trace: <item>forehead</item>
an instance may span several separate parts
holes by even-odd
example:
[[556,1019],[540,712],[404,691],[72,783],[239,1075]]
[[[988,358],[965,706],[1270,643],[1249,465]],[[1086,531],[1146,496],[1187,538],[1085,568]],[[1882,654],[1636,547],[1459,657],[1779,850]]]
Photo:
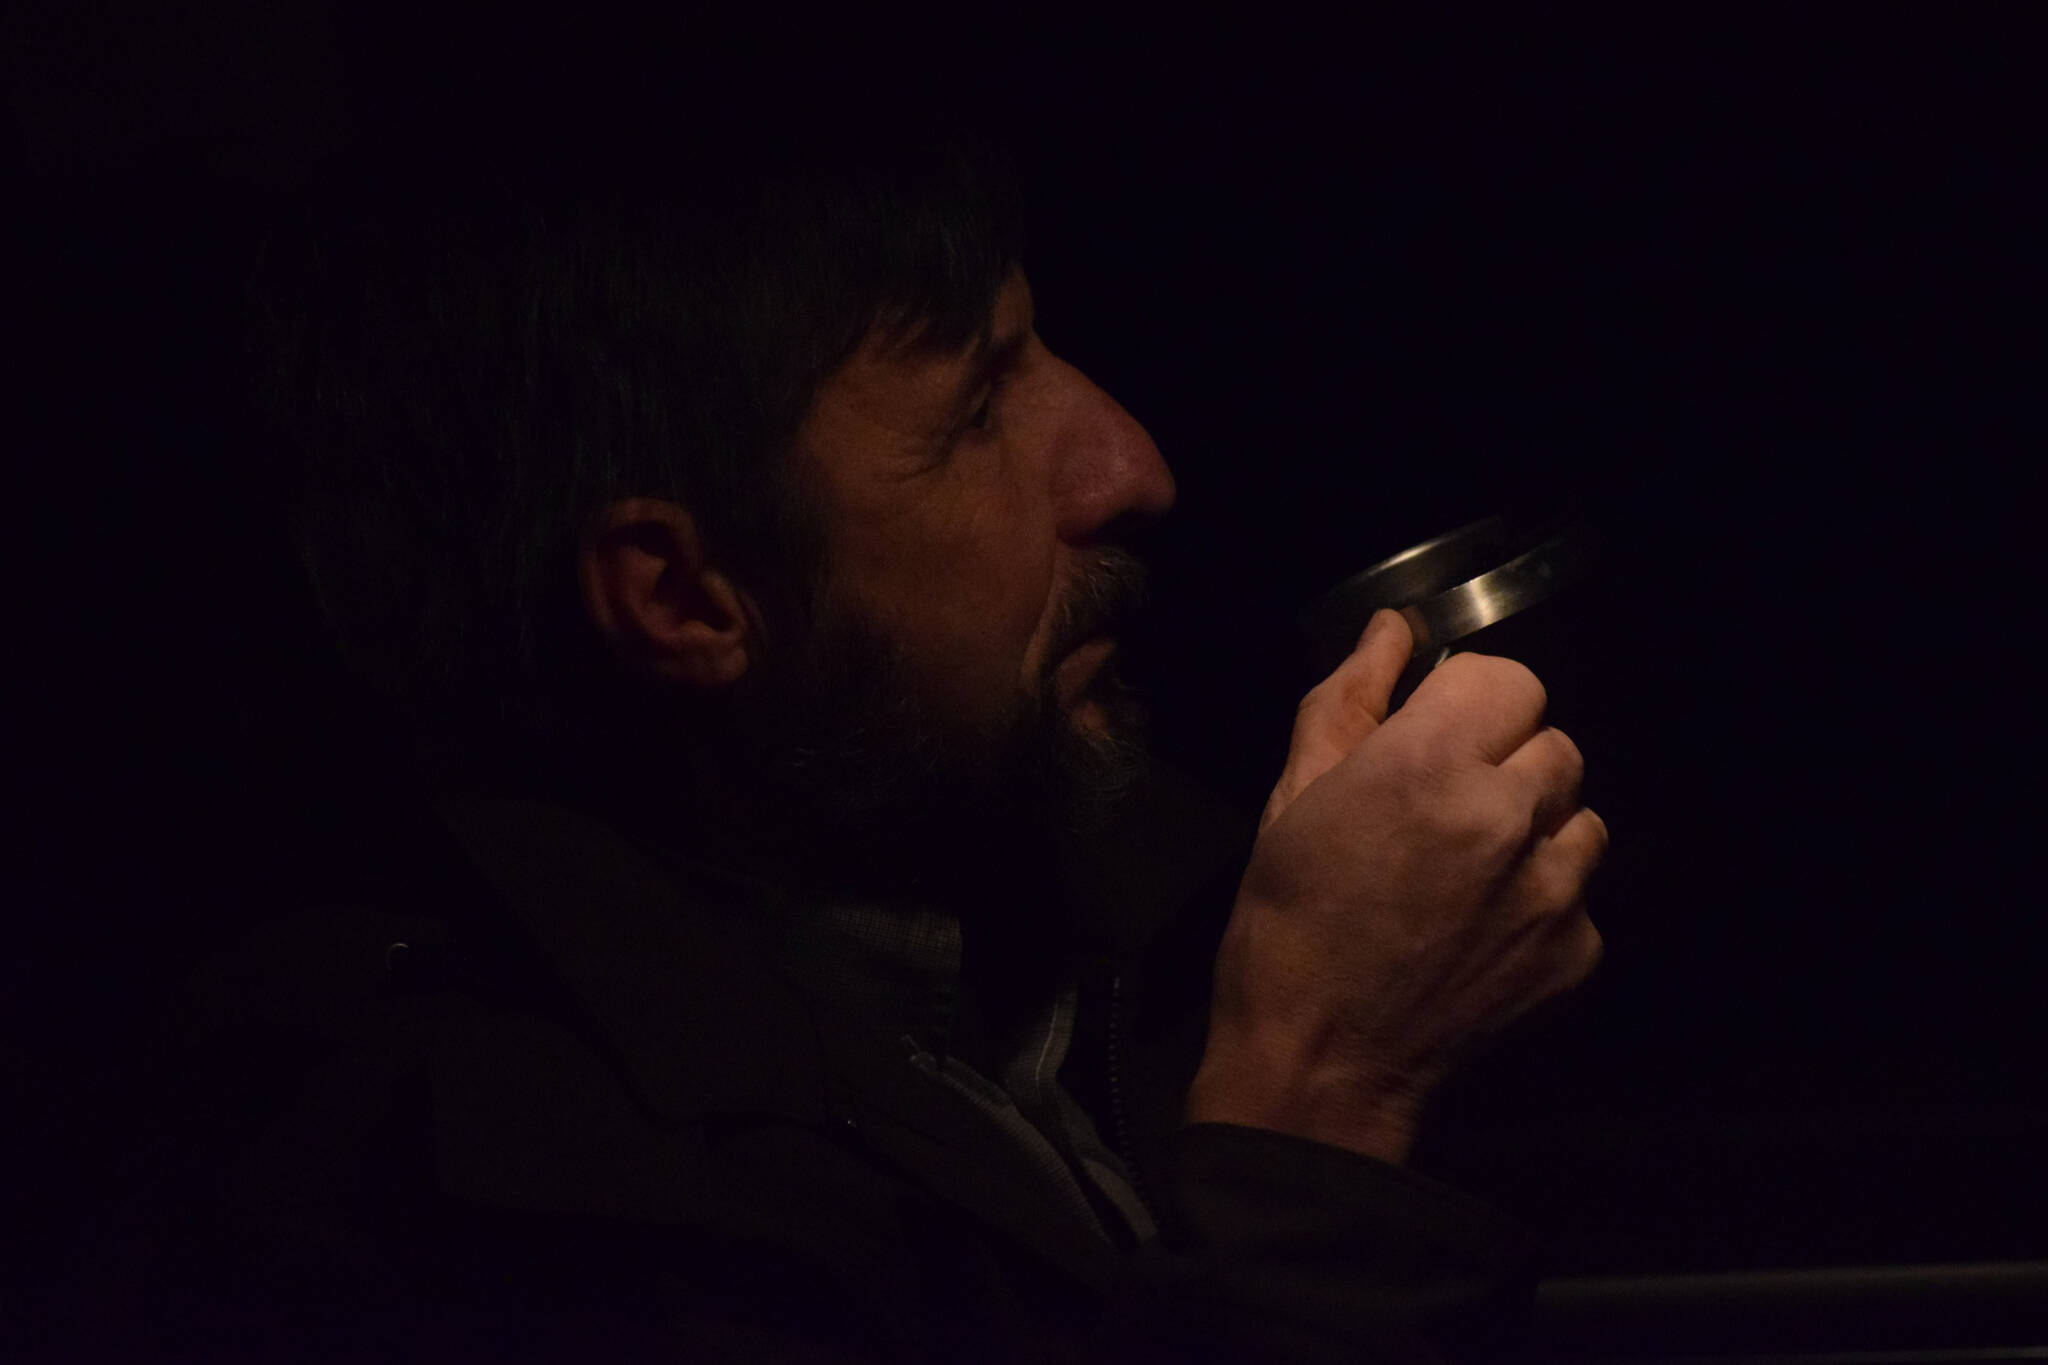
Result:
[[1027,279],[1017,267],[1005,279],[984,322],[982,333],[957,350],[942,350],[928,343],[916,326],[903,335],[893,335],[881,327],[872,328],[837,377],[860,382],[893,382],[914,385],[953,376],[970,367],[983,352],[1033,327],[1033,299]]

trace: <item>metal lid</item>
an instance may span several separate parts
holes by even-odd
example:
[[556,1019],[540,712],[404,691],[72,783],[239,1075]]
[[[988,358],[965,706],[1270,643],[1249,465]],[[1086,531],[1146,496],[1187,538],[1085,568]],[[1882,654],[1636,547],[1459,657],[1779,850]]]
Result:
[[1299,623],[1310,640],[1318,671],[1326,673],[1350,653],[1374,612],[1384,607],[1399,609],[1415,634],[1414,664],[1403,691],[1444,657],[1456,642],[1541,602],[1584,577],[1597,557],[1598,537],[1591,524],[1570,511],[1539,516],[1502,514],[1471,523],[1396,553],[1341,582],[1299,614]]

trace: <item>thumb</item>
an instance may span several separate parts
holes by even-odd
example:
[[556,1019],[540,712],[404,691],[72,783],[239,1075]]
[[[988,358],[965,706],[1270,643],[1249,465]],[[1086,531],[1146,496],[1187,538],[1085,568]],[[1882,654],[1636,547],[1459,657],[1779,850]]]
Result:
[[1323,681],[1306,693],[1298,712],[1287,761],[1260,823],[1261,832],[1307,787],[1342,760],[1386,720],[1393,691],[1410,660],[1414,634],[1399,612],[1384,607],[1373,615],[1353,652]]

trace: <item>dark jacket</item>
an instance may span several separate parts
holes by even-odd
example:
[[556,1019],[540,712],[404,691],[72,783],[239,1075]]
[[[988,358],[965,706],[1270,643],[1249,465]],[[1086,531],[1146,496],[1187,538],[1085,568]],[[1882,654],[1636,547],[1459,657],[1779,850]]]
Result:
[[[85,1242],[78,1347],[106,1359],[678,1359],[1423,1359],[1488,1355],[1509,1342],[1534,1280],[1520,1230],[1485,1207],[1411,1172],[1311,1142],[1249,1129],[1175,1122],[1200,1029],[1184,1027],[1207,982],[1152,992],[1153,1022],[1134,956],[1110,956],[1091,977],[1071,1069],[1094,1073],[1099,1122],[1159,1218],[1159,1238],[1122,1246],[1046,1190],[1044,1172],[999,1140],[904,1050],[864,1042],[767,964],[742,883],[682,875],[602,822],[546,802],[482,798],[442,803],[446,857],[416,875],[405,904],[306,910],[265,924],[199,974],[174,1060],[175,1097]],[[1149,837],[1206,853],[1199,872],[1097,878],[1098,894],[1184,908],[1219,856],[1240,866],[1246,831],[1204,830],[1169,812]],[[1132,835],[1126,868],[1158,865]]]

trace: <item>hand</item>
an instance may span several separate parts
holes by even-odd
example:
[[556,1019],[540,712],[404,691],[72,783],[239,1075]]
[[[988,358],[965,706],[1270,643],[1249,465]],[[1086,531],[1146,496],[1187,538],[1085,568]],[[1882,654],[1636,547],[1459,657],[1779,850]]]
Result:
[[1475,1045],[1585,980],[1600,959],[1601,938],[1584,911],[1583,889],[1608,844],[1605,822],[1578,802],[1584,761],[1569,738],[1542,723],[1547,694],[1526,666],[1474,653],[1453,656],[1432,672],[1391,719],[1387,703],[1413,649],[1409,628],[1396,612],[1375,614],[1352,655],[1302,700],[1285,769],[1270,798],[1217,960],[1209,1043],[1188,1100],[1189,1121],[1235,1123],[1290,1132],[1396,1162],[1406,1159],[1425,1101]]

